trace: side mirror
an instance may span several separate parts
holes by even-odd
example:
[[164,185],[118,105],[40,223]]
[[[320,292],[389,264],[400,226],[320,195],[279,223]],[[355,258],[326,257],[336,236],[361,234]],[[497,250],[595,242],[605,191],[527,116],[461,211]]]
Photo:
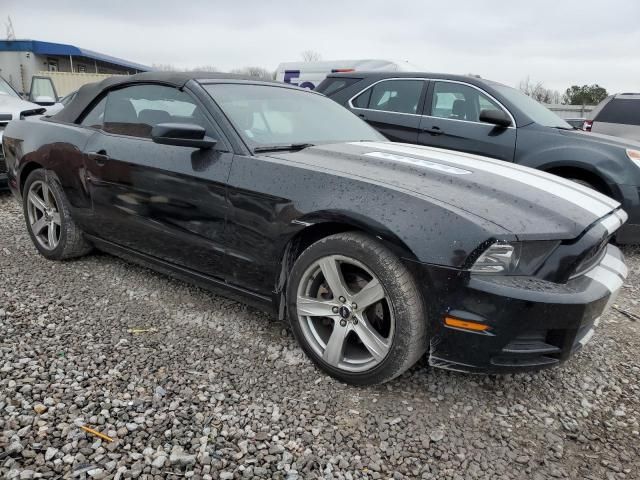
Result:
[[162,123],[153,126],[151,134],[154,143],[177,146],[181,146],[204,149],[212,148],[216,145],[217,140],[205,136],[206,132],[204,128],[198,125],[192,124],[168,123]]
[[33,99],[33,103],[35,103],[41,106],[50,106],[55,105],[56,101],[53,97],[47,96],[37,96]]
[[483,122],[495,125],[501,127],[508,127],[512,125],[511,119],[509,117],[504,111],[500,110],[489,110],[483,109],[480,113],[479,118],[480,122]]

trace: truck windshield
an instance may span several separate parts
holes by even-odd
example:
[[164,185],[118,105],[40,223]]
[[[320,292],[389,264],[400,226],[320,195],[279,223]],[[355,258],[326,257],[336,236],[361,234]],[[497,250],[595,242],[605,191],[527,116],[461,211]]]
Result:
[[324,96],[300,90],[276,86],[244,84],[212,84],[203,86],[211,95],[249,146],[256,151],[266,151],[271,147],[284,151],[288,145],[292,150],[299,149],[303,146],[350,141],[382,141],[384,137],[363,121],[346,109]]
[[520,91],[513,88],[501,85],[494,85],[493,88],[498,91],[510,102],[533,120],[534,122],[543,126],[566,129],[573,129],[570,125],[552,111],[548,109],[540,103]]
[[20,97],[16,91],[11,87],[9,83],[5,81],[1,76],[0,79],[0,95],[4,94],[5,95],[9,95],[14,97],[21,98]]

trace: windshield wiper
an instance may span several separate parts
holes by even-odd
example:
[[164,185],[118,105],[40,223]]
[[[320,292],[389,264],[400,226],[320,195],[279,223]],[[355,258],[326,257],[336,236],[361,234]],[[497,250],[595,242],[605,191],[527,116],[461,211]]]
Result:
[[277,145],[258,147],[254,148],[253,151],[255,153],[265,152],[288,151],[298,151],[315,146],[311,143],[299,143],[297,144]]

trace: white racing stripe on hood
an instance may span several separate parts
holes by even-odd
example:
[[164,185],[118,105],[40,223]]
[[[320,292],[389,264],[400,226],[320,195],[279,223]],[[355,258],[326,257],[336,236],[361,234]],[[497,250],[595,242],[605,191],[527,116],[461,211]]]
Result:
[[352,145],[361,146],[394,153],[414,155],[422,159],[443,161],[471,170],[480,171],[514,180],[540,190],[574,204],[590,212],[599,218],[609,213],[613,209],[619,206],[617,202],[593,191],[594,195],[586,188],[575,188],[564,180],[552,178],[549,174],[539,174],[535,170],[525,167],[509,164],[503,161],[489,159],[484,157],[462,154],[455,152],[450,153],[439,149],[389,143],[367,142],[356,142]]

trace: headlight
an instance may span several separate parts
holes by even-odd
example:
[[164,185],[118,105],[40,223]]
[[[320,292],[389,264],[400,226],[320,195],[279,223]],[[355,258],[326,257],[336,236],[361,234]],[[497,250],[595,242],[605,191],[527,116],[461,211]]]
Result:
[[560,242],[556,241],[505,242],[503,241],[496,241],[490,245],[482,252],[469,269],[472,273],[489,274],[524,275],[533,275]]
[[633,161],[639,168],[640,166],[640,151],[638,150],[630,149],[626,149],[626,153],[629,159]]

